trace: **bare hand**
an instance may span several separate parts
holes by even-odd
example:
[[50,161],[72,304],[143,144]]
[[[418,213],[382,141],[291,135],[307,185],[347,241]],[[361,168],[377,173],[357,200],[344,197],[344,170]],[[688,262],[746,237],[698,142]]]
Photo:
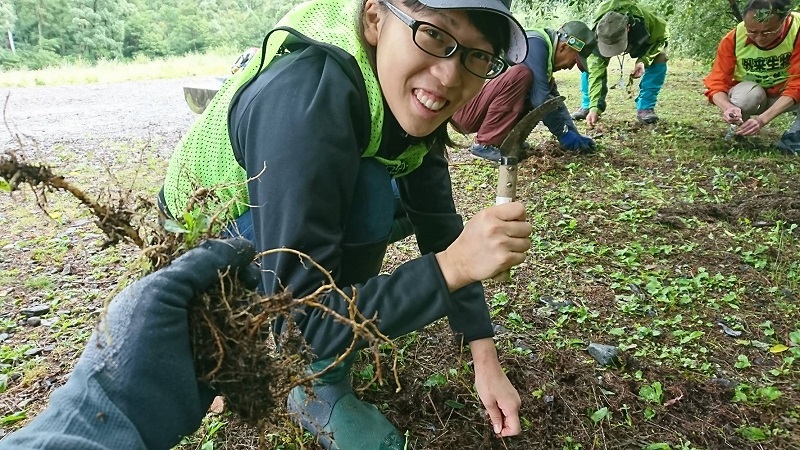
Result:
[[631,77],[635,79],[641,78],[644,74],[645,68],[644,64],[641,62],[637,62],[632,72],[631,73]]
[[758,133],[766,124],[763,123],[759,116],[753,116],[739,126],[736,132],[737,135],[746,136],[754,135]]
[[739,125],[743,123],[742,117],[742,113],[740,108],[735,106],[731,106],[723,111],[722,116],[724,121],[731,124]]
[[436,257],[443,275],[451,292],[473,282],[490,278],[524,261],[530,244],[531,225],[526,221],[524,205],[518,201],[490,207],[476,214],[465,226],[461,234],[445,251],[438,253]]
[[589,128],[594,128],[594,127],[599,121],[600,117],[597,111],[590,111],[587,116],[586,119],[587,124]]
[[519,394],[498,364],[479,371],[479,367],[476,363],[476,376],[475,383],[478,394],[492,423],[494,433],[499,436],[504,437],[518,435],[521,431],[519,412],[521,401]]

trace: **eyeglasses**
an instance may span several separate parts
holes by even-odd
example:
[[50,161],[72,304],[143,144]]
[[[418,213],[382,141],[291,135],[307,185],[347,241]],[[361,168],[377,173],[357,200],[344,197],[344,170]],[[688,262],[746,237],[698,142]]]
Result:
[[418,48],[430,55],[440,58],[448,58],[452,56],[460,49],[461,53],[460,60],[463,66],[472,74],[484,79],[491,79],[500,75],[508,64],[501,58],[483,50],[463,46],[449,33],[434,25],[427,22],[415,20],[387,1],[380,1],[398,18],[412,29],[412,38]]
[[772,36],[783,31],[783,26],[781,25],[779,29],[771,31],[751,31],[747,30],[746,33],[748,36],[753,37],[763,36],[766,37]]
[[768,31],[754,31],[746,30],[746,34],[750,37],[756,37],[760,36],[769,37],[774,35],[783,31],[785,21],[781,21],[781,23],[776,30]]

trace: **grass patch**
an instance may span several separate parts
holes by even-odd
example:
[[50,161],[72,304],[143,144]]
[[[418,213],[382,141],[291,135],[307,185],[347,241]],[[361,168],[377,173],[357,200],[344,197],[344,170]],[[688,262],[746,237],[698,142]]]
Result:
[[[476,392],[470,355],[455,347],[445,321],[397,340],[402,390],[396,393],[393,384],[369,385],[377,367],[365,357],[357,363],[353,379],[363,398],[379,406],[416,448],[549,449],[627,448],[649,449],[800,448],[800,361],[800,183],[798,159],[776,153],[773,144],[795,116],[783,115],[752,139],[724,141],[726,127],[701,93],[705,67],[688,61],[672,61],[657,110],[663,121],[653,127],[636,124],[632,95],[614,88],[608,95],[609,109],[595,131],[578,124],[583,133],[599,133],[597,154],[580,156],[560,151],[547,131],[539,128],[528,138],[537,151],[520,166],[518,196],[526,205],[533,231],[528,261],[514,269],[511,284],[486,283],[487,298],[501,358],[522,398],[522,435],[501,441],[493,437]],[[130,261],[131,248],[100,248],[101,237],[77,207],[54,196],[58,218],[43,220],[27,196],[0,203],[0,242],[7,242],[0,265],[0,293],[11,311],[0,313],[0,326],[14,330],[11,343],[2,345],[6,360],[2,374],[26,372],[26,377],[61,383],[91,330],[102,303]],[[467,218],[494,202],[497,171],[494,165],[471,157],[466,150],[453,150],[451,172],[458,211]],[[230,416],[209,416],[196,435],[186,438],[179,449],[254,447],[256,433]],[[151,196],[160,185],[166,162],[138,156],[137,149],[125,146],[111,169],[124,187]],[[315,448],[308,435],[281,419],[266,435],[270,447],[285,449]],[[53,302],[58,320],[33,332],[21,325],[18,311],[35,299]],[[56,152],[68,171],[99,192],[107,187],[94,163]],[[46,404],[46,390],[27,404],[22,417],[14,406],[0,414],[9,430],[20,425]],[[387,271],[417,253],[412,237],[390,247],[384,264]],[[609,344],[619,350],[619,365],[601,366],[586,350],[591,343]],[[578,73],[555,74],[571,108],[578,107]],[[4,395],[10,406],[30,395],[9,374]],[[19,355],[24,345],[56,348],[34,361]],[[30,360],[47,370],[28,371]],[[615,83],[618,70],[613,63],[608,72]],[[463,146],[470,137],[453,136]]]
[[153,59],[142,56],[131,61],[111,60],[101,60],[96,63],[80,62],[66,64],[34,71],[20,70],[1,71],[0,87],[21,87],[100,83],[115,83],[119,82],[158,79],[167,79],[202,76],[218,76],[229,73],[231,65],[241,52],[241,49],[216,49],[204,54],[190,54],[183,56]]

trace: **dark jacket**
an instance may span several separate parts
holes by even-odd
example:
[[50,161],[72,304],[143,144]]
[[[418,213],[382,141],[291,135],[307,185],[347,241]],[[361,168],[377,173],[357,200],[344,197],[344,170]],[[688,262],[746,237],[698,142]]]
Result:
[[[359,309],[366,318],[378,315],[382,332],[391,337],[402,335],[447,315],[456,334],[466,342],[494,335],[481,283],[474,283],[450,295],[433,253],[444,250],[463,230],[463,221],[455,211],[447,163],[444,155],[428,153],[420,167],[398,180],[402,202],[412,222],[422,256],[400,266],[390,274],[378,275],[388,239],[353,246],[344,244],[344,222],[352,205],[354,185],[371,124],[363,80],[356,62],[345,52],[333,46],[309,45],[278,58],[259,77],[236,94],[229,112],[229,131],[236,157],[252,179],[248,185],[258,250],[289,247],[307,254],[334,276],[338,286],[350,295],[356,289]],[[262,259],[263,283],[268,294],[288,288],[296,299],[311,294],[326,281],[318,270],[305,267],[296,255],[280,253]],[[345,349],[353,337],[348,328],[324,316],[316,308],[294,317],[318,358],[330,357]],[[414,142],[407,137],[386,107],[380,155],[395,155]],[[337,293],[328,293],[319,300],[344,314],[347,306]]]

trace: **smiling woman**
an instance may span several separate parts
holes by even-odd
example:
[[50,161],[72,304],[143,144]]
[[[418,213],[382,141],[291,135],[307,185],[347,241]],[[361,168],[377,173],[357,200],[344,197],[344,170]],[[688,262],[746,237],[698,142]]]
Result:
[[[261,49],[248,66],[231,77],[174,152],[160,198],[165,215],[181,218],[197,185],[214,190],[228,225],[225,234],[240,234],[255,242],[258,251],[286,247],[301,250],[331,272],[347,294],[357,290],[358,308],[365,317],[378,317],[379,331],[392,338],[417,330],[446,315],[460,343],[469,344],[475,360],[477,390],[492,420],[494,433],[505,436],[519,433],[519,396],[501,369],[492,339],[492,329],[481,281],[522,261],[530,244],[523,206],[517,203],[492,207],[476,215],[466,226],[455,210],[445,154],[447,123],[455,111],[477,94],[486,79],[499,75],[508,60],[520,63],[528,50],[523,29],[509,12],[510,0],[366,0],[362,3],[343,0],[313,0],[291,11],[265,38]],[[317,357],[308,370],[318,372],[335,363],[334,367],[315,383],[313,398],[300,388],[290,394],[287,405],[298,423],[313,433],[326,448],[404,448],[402,435],[373,407],[354,397],[348,376],[353,357],[343,357],[352,339],[352,332],[329,317],[310,312],[292,318]],[[262,258],[262,288],[268,295],[290,287],[295,298],[310,294],[324,281],[292,256],[277,254]],[[388,244],[415,232],[422,256],[408,262],[389,275],[378,275]],[[348,302],[336,293],[323,298],[324,305],[345,314]],[[289,327],[289,318],[279,318],[273,328],[277,334]]]
[[[470,98],[474,97],[486,78],[497,77],[507,65],[500,55],[507,49],[506,57],[517,63],[526,51],[524,37],[518,34],[516,22],[504,16],[481,10],[435,9],[441,7],[451,7],[450,3],[437,0],[430,0],[423,3],[413,0],[394,4],[383,0],[375,3],[375,11],[370,11],[370,1],[365,4],[365,17],[375,19],[364,22],[363,34],[369,45],[367,50],[378,79],[382,81],[383,96],[401,126],[408,134],[426,139],[428,143],[438,139],[447,142],[446,121]],[[423,76],[420,71],[432,71],[437,80]],[[381,33],[389,33],[394,37],[379,39]],[[398,60],[399,55],[403,55],[403,62]]]
[[[381,1],[391,12],[412,29],[412,36],[415,44],[426,53],[439,58],[447,58],[453,56],[457,51],[461,51],[460,61],[469,72],[481,78],[487,79],[496,78],[507,66],[504,60],[495,54],[484,50],[465,47],[459,44],[457,40],[448,32],[430,23],[415,20],[390,3]],[[494,49],[499,47],[493,44]]]

